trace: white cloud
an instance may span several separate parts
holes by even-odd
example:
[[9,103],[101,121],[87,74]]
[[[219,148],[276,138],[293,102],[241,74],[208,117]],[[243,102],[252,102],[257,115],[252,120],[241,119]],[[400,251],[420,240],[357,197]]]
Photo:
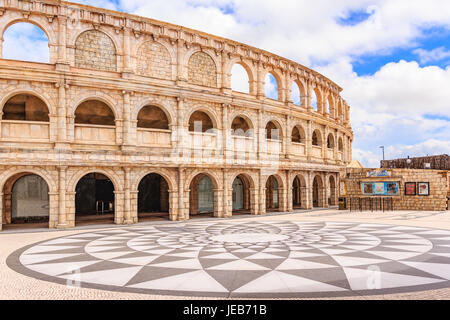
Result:
[[420,48],[413,51],[417,56],[418,54],[421,63],[424,64],[431,62],[436,62],[441,61],[447,58],[450,58],[450,50],[446,50],[445,47],[441,47],[431,50],[425,50]]

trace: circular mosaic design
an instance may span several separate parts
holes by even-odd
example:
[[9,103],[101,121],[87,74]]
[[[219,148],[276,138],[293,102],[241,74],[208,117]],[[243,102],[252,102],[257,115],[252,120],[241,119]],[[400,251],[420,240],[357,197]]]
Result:
[[328,222],[230,222],[187,223],[159,226],[141,226],[117,228],[69,236],[47,241],[19,250],[8,258],[8,265],[18,272],[44,280],[71,285],[117,291],[172,295],[228,297],[314,297],[395,293],[450,287],[450,231],[401,226]]

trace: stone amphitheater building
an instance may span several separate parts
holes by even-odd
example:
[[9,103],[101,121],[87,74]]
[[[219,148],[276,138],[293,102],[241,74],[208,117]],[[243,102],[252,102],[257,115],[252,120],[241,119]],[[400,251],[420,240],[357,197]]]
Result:
[[[43,220],[51,228],[69,228],[92,220],[120,224],[131,224],[156,215],[179,221],[206,215],[223,218],[238,214],[260,215],[274,211],[284,212],[336,205],[341,170],[351,161],[353,135],[349,120],[350,108],[340,95],[341,88],[323,75],[287,59],[247,45],[183,27],[119,12],[56,0],[0,0],[0,29],[2,44],[5,31],[16,23],[31,23],[44,31],[49,43],[49,63],[41,63],[0,59],[0,226]],[[231,90],[232,69],[237,63],[248,73],[248,94]],[[265,96],[265,78],[270,73],[277,81],[278,100]],[[294,104],[292,97],[292,85],[298,86],[300,104]]]

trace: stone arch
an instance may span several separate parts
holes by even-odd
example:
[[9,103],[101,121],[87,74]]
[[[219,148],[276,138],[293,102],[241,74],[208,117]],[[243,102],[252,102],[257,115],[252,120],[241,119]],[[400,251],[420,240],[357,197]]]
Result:
[[333,134],[331,133],[330,132],[327,138],[327,148],[330,149],[334,149],[335,147],[335,139]]
[[254,128],[253,124],[250,118],[249,119],[246,115],[240,114],[234,117],[231,123],[231,125],[232,135],[239,136],[244,136],[251,137],[253,136]]
[[117,46],[114,41],[113,38],[103,31],[92,29],[80,32],[75,41],[75,66],[81,68],[95,69],[105,71],[117,71]]
[[275,99],[273,100],[282,101],[283,99],[283,89],[284,91],[283,83],[282,79],[283,79],[282,75],[276,70],[267,70],[264,75],[263,80],[264,78],[264,93],[267,98],[266,83],[267,76],[270,75],[268,74],[272,75],[276,82],[277,86],[277,99]]
[[307,209],[307,197],[308,195],[307,190],[308,186],[307,185],[307,181],[306,177],[302,174],[298,174],[293,177],[293,179],[291,184],[292,186],[292,204],[294,209]]
[[343,152],[344,150],[343,140],[342,137],[339,137],[338,142],[338,151]]
[[267,176],[265,184],[265,204],[266,211],[283,211],[284,208],[285,190],[284,180],[277,174]]
[[108,126],[115,126],[115,120],[117,119],[113,109],[106,103],[101,100],[97,99],[89,99],[91,100],[86,100],[79,104],[75,110],[75,124],[105,125]]
[[7,181],[8,180],[15,175],[24,173],[31,174],[39,176],[45,180],[49,188],[49,192],[53,193],[57,192],[58,188],[58,184],[49,173],[42,169],[35,167],[31,168],[21,167],[14,168],[4,171],[0,176],[0,190],[3,190]]
[[203,86],[217,88],[218,86],[217,68],[216,64],[214,60],[209,54],[202,51],[197,51],[189,57],[188,64],[188,81],[193,84]]
[[322,146],[323,140],[322,133],[319,129],[315,129],[313,132],[312,137],[312,145],[315,146]]
[[146,41],[140,44],[136,52],[136,73],[139,75],[146,76],[168,80],[172,80],[172,70],[173,58],[171,53],[166,46],[162,43],[158,41]]
[[133,180],[131,186],[131,190],[137,192],[140,181],[146,176],[150,174],[156,174],[162,176],[167,182],[169,186],[169,190],[170,192],[174,192],[178,191],[178,186],[176,181],[176,177],[175,177],[168,171],[164,169],[153,169],[149,170],[144,170],[139,173]]
[[[136,216],[133,220],[137,221],[142,218],[151,217],[151,218],[155,217],[155,212],[158,217],[172,217],[174,214],[174,201],[170,183],[164,176],[155,172],[151,172],[143,176],[139,181],[137,185],[136,208]],[[132,203],[135,201],[132,198]]]
[[253,69],[251,68],[249,64],[239,58],[236,58],[231,61],[228,65],[227,70],[227,74],[229,74],[230,82],[230,88],[232,89],[233,74],[232,69],[237,65],[241,66],[246,72],[247,73],[248,85],[248,93],[252,95],[255,95],[255,77]]
[[131,118],[136,120],[138,115],[142,108],[143,108],[149,105],[155,106],[161,109],[166,115],[170,124],[173,124],[176,118],[176,116],[174,113],[173,107],[166,100],[160,99],[150,98],[146,98],[144,99],[139,101],[139,103],[135,104],[132,109],[131,114]]
[[0,112],[3,112],[3,108],[6,103],[12,98],[16,96],[21,94],[34,96],[38,98],[43,101],[48,109],[50,118],[56,114],[56,109],[55,107],[49,98],[38,92],[36,90],[27,88],[21,89],[16,87],[11,90],[3,96],[3,97],[0,101]]
[[[189,184],[185,190],[188,190],[189,198],[189,215],[196,215],[204,212],[213,214],[213,216],[218,217],[221,215],[222,208],[221,203],[221,195],[219,181],[215,175],[207,171],[199,171],[195,170],[186,180]],[[210,185],[207,190],[199,190],[199,186],[209,178]],[[209,212],[210,209],[213,212]]]
[[235,198],[233,194],[234,190],[233,189],[233,185],[236,179],[238,178],[242,181],[243,185],[243,208],[238,210],[250,211],[251,215],[257,215],[257,210],[258,204],[256,199],[256,195],[257,195],[255,182],[253,178],[250,174],[244,173],[236,173],[231,176],[229,189],[232,190],[230,194],[232,198],[232,211],[237,211],[234,206],[234,200]]
[[325,207],[326,192],[325,183],[323,178],[321,174],[316,174],[313,178],[312,189],[313,207],[317,207],[321,208]]
[[123,187],[121,183],[120,184],[121,178],[113,171],[96,168],[86,168],[76,171],[68,181],[67,188],[68,193],[74,193],[76,189],[78,182],[85,176],[92,173],[97,173],[102,174],[111,180],[114,186],[114,190],[117,192],[119,191],[123,191]]
[[[202,131],[204,132],[210,129],[218,129],[218,124],[217,120],[212,112],[206,108],[198,108],[191,110],[191,111],[186,118],[187,122],[185,125],[189,128],[189,131],[193,131],[191,125],[193,126],[194,125],[193,121],[191,124],[191,120],[193,120],[193,115],[195,118],[198,114],[200,118],[200,113],[204,114],[202,117],[205,115],[209,118],[210,124],[206,127],[202,127]],[[205,118],[205,122],[209,120]],[[202,119],[202,123],[203,125],[203,121]],[[204,129],[207,128],[209,129]]]
[[10,96],[1,106],[1,120],[35,121],[42,122],[50,122],[50,110],[48,104],[42,99],[38,96],[34,94],[24,93],[21,93]]
[[110,108],[114,115],[115,119],[120,119],[120,110],[118,109],[117,102],[111,97],[105,94],[101,93],[102,94],[87,94],[83,96],[75,102],[72,105],[70,113],[74,118],[75,116],[75,112],[78,107],[83,103],[87,101],[94,101],[96,100],[102,102],[108,106]]
[[291,137],[291,141],[295,143],[306,143],[306,132],[303,127],[302,125],[295,125],[292,130]]
[[[291,81],[291,87],[295,85],[298,89],[299,93],[299,104],[297,104],[301,107],[304,107],[305,98],[307,95],[306,87],[302,81],[298,79],[295,79]],[[290,100],[291,100],[295,103],[293,99],[293,94],[291,91],[291,95]]]
[[337,191],[337,181],[334,175],[330,174],[328,178],[328,184],[329,192],[328,205],[332,206],[336,206],[338,202]]
[[321,90],[317,87],[314,87],[312,91],[312,94],[315,95],[317,103],[317,107],[318,108],[314,109],[314,106],[312,106],[314,111],[319,112],[317,113],[322,113],[323,111],[323,107],[322,94]]
[[[283,133],[281,124],[276,120],[268,120],[265,127],[266,133],[266,139],[279,140],[281,141],[283,138]],[[278,130],[278,138],[276,138],[276,130]],[[275,132],[275,137],[274,135]]]
[[156,105],[150,104],[141,108],[137,116],[137,127],[140,128],[161,129],[165,130],[169,130],[171,126],[170,114],[163,108]]

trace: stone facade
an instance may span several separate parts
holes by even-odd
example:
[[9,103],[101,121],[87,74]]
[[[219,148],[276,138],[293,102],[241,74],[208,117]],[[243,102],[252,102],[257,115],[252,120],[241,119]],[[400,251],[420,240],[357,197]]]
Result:
[[208,54],[201,52],[197,52],[190,57],[188,64],[188,78],[189,82],[195,84],[203,86],[212,87],[217,87],[217,74],[216,67],[214,61]]
[[[114,222],[118,224],[136,223],[140,217],[138,212],[139,184],[149,174],[159,174],[168,186],[168,193],[161,197],[170,220],[185,220],[198,213],[197,182],[206,175],[212,183],[214,217],[229,217],[233,216],[233,183],[238,176],[243,184],[243,209],[252,214],[265,214],[267,209],[291,212],[296,208],[326,207],[337,204],[336,186],[340,183],[339,173],[351,160],[353,134],[350,124],[350,108],[340,95],[342,89],[319,73],[273,54],[232,41],[158,21],[62,1],[38,0],[33,2],[21,1],[2,2],[4,10],[0,18],[0,33],[16,22],[26,21],[41,27],[49,37],[50,64],[0,60],[0,98],[0,224],[7,223],[10,216],[12,187],[20,176],[37,175],[46,181],[49,191],[49,228],[74,227],[77,219],[77,185],[87,174],[96,173],[107,177],[114,188]],[[3,106],[18,94],[38,98],[48,109],[48,121],[3,119]],[[231,68],[237,63],[243,65],[249,74],[249,95],[231,91]],[[277,101],[264,96],[264,78],[268,72],[276,75],[280,95]],[[159,108],[169,126],[138,118],[146,105]],[[99,107],[95,124],[80,116],[80,105]],[[210,130],[193,133],[195,112],[202,112]],[[300,87],[301,106],[293,104],[290,97],[292,81]],[[317,111],[313,110],[311,103],[313,93],[320,95]],[[267,136],[266,127],[274,127],[279,132],[274,136]],[[340,144],[326,145],[329,135]],[[314,131],[319,138],[316,146],[312,144]],[[329,113],[322,100],[333,104]],[[241,135],[234,135],[232,129],[246,131]],[[151,123],[144,128],[138,124]],[[101,121],[106,114],[108,122]],[[105,113],[105,104],[110,110]]]
[[168,51],[162,44],[155,42],[147,42],[142,44],[138,51],[137,56],[137,66],[136,70],[137,74],[161,79],[165,79],[170,80],[172,77],[172,72],[171,59],[170,55]]
[[[364,169],[348,168],[342,181],[345,183],[346,198],[356,197],[369,197],[363,196],[362,191],[361,183],[366,182],[399,182],[399,196],[392,196],[394,199],[394,210],[411,210],[434,211],[439,211],[446,210],[447,206],[447,191],[449,187],[448,171],[436,170],[400,169],[386,169],[392,175],[389,177],[368,177],[367,174],[376,169]],[[416,196],[405,195],[405,182],[417,183],[422,182],[429,182],[430,186],[430,195],[426,196],[414,195]]]
[[82,33],[77,39],[75,46],[75,56],[76,66],[81,68],[96,69],[108,71],[116,71],[117,65],[116,50],[113,42],[105,33],[94,30],[90,30]]

